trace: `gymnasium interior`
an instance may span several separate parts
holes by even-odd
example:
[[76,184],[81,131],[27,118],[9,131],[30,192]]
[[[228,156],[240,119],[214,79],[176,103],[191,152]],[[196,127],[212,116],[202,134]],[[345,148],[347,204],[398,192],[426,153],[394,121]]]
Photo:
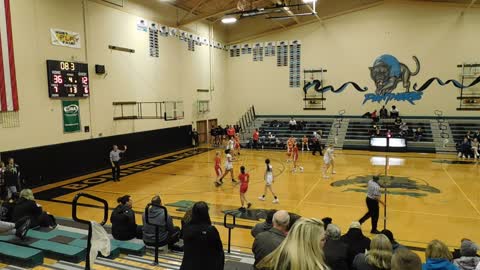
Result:
[[[151,246],[140,239],[120,240],[112,235],[112,212],[119,205],[117,199],[128,194],[135,221],[141,229],[145,213],[158,206],[182,231],[187,215],[198,201],[207,203],[212,225],[222,241],[222,270],[259,269],[252,229],[277,210],[284,210],[302,220],[314,220],[326,226],[331,222],[344,236],[368,209],[364,201],[373,177],[379,176],[381,190],[378,229],[392,231],[396,242],[420,257],[422,264],[428,265],[433,240],[438,240],[454,255],[438,258],[461,269],[454,261],[461,258],[466,241],[474,247],[474,258],[480,241],[480,185],[479,181],[480,99],[480,56],[478,48],[480,23],[480,2],[473,0],[0,0],[0,158],[5,166],[0,167],[1,220],[15,229],[0,233],[0,269],[72,270],[219,269],[184,266],[183,237],[174,245]],[[243,165],[249,175],[248,209],[240,208],[239,185],[226,176],[223,185],[216,186],[216,157],[220,157],[222,173],[229,143],[228,127],[233,128],[238,145],[233,156],[233,176],[236,180]],[[25,224],[14,218],[17,198],[33,201],[51,223],[27,228],[21,236]],[[265,190],[265,160],[270,159],[278,204],[269,192],[264,200],[258,198]],[[94,224],[109,239],[106,252],[92,252]],[[114,182],[112,146],[119,146],[120,179]],[[334,153],[334,170],[326,177],[323,153],[329,149]],[[362,234],[371,239],[377,237],[368,220],[360,226]],[[292,163],[289,137],[298,144],[298,161]],[[349,260],[347,268],[331,266],[327,255],[325,269],[357,269]],[[9,183],[6,175],[13,168],[17,182]],[[161,199],[161,207],[153,203],[156,196]],[[148,225],[165,230],[165,225]],[[321,153],[312,152],[318,144]]]

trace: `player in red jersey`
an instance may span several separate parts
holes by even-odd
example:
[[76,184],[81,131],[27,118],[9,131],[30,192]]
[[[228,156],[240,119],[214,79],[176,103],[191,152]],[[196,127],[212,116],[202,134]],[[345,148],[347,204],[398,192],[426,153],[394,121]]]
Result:
[[292,161],[291,158],[292,151],[294,142],[294,138],[291,136],[287,141],[287,158],[286,162],[290,162]]
[[240,143],[239,134],[236,134],[234,138],[234,143],[235,155],[240,155],[240,147],[241,149]]
[[245,203],[247,204],[247,208],[250,208],[252,204],[247,200],[245,195],[248,189],[249,179],[249,174],[245,172],[245,168],[246,167],[242,166],[240,168],[240,175],[238,176],[240,181],[240,194],[241,206],[239,209],[240,211],[244,211],[247,209],[244,207]]
[[223,174],[223,172],[221,168],[221,161],[220,152],[218,151],[216,152],[215,161],[215,165],[214,170],[215,168],[216,178],[215,185],[217,186],[221,185],[221,181],[220,183],[219,179]]
[[300,170],[300,172],[303,172],[303,168],[302,166],[298,166],[297,162],[298,160],[299,155],[298,151],[299,151],[297,144],[298,143],[294,143],[292,150],[293,166],[292,172],[296,172],[297,168],[297,166]]

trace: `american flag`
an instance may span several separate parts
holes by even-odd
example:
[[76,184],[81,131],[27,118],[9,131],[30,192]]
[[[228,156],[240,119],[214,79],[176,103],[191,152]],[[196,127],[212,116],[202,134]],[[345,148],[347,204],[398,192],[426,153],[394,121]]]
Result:
[[0,0],[0,44],[1,42],[0,51],[0,112],[17,111],[19,110],[16,79],[14,54],[10,6],[10,0]]

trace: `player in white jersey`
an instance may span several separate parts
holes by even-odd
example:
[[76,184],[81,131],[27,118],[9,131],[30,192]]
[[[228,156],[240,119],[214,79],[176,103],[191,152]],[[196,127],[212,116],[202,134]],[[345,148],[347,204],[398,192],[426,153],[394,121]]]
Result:
[[234,150],[235,144],[234,138],[232,137],[230,137],[229,141],[227,143],[226,149],[229,150],[231,155],[234,156],[235,156]]
[[332,170],[332,174],[334,174],[336,173],[334,169],[334,148],[333,144],[329,144],[327,148],[324,153],[324,158],[323,177],[325,178],[329,178],[329,176],[327,174],[330,167],[331,165]]
[[265,196],[267,192],[267,189],[270,190],[270,191],[274,197],[273,203],[279,203],[278,197],[276,195],[273,190],[272,186],[274,181],[273,176],[273,169],[271,165],[270,166],[270,161],[271,160],[267,159],[265,161],[266,166],[266,170],[264,175],[265,183],[266,181],[263,195],[258,198],[259,200],[263,201],[265,200]]
[[229,149],[226,149],[225,152],[226,156],[225,167],[225,171],[219,180],[219,184],[223,184],[223,178],[229,173],[230,173],[232,182],[234,183],[238,182],[234,179],[233,168],[233,158],[231,154]]

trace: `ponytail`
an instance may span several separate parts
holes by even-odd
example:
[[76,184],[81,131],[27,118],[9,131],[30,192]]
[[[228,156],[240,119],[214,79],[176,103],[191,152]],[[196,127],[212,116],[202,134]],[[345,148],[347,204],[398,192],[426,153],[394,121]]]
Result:
[[271,171],[271,167],[269,166],[270,164],[270,160],[268,159],[265,160],[266,168],[267,172],[270,172]]

